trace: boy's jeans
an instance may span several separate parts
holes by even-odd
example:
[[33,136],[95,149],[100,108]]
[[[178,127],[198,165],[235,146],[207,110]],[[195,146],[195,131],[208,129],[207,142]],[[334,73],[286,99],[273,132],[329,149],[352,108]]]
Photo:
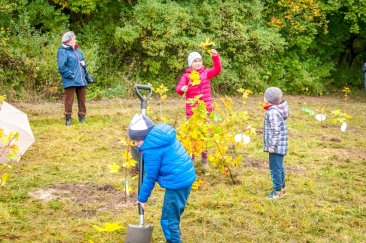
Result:
[[283,165],[284,157],[284,155],[281,155],[273,153],[269,153],[269,166],[273,183],[273,187],[275,191],[281,191],[282,188],[285,188],[285,173]]
[[162,209],[161,225],[167,242],[172,243],[180,243],[181,241],[180,236],[181,238],[180,231],[180,220],[181,216],[184,211],[191,189],[191,187],[183,189],[176,190],[166,189],[164,197],[164,203]]

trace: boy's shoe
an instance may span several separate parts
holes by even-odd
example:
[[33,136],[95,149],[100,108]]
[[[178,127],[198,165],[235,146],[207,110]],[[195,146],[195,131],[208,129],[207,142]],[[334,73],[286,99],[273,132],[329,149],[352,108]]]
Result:
[[272,191],[269,195],[265,196],[269,199],[278,199],[282,197],[283,195],[282,196],[282,191],[274,191],[276,190]]
[[281,191],[282,197],[286,195],[286,189],[284,187]]

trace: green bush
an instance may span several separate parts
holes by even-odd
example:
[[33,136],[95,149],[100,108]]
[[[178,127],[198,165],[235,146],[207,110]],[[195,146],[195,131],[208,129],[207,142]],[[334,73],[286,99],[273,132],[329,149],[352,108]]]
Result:
[[[1,39],[3,42],[3,47],[0,51],[1,62],[0,83],[6,87],[5,94],[8,94],[9,99],[23,99],[32,100],[37,99],[37,94],[44,98],[49,98],[58,93],[59,87],[59,83],[55,53],[58,47],[60,40],[59,34],[63,31],[60,26],[57,30],[50,25],[45,29],[52,29],[60,33],[50,31],[44,32],[34,27],[38,25],[35,21],[38,16],[31,20],[32,13],[25,8],[20,10],[17,18],[13,20],[11,27],[2,29]],[[52,12],[47,2],[37,1],[29,4],[30,10],[38,7],[44,9],[44,14],[49,14],[48,19],[52,18],[57,23],[68,20],[64,17],[56,18],[57,11]],[[42,23],[42,17],[37,23]],[[47,21],[44,21],[46,27]],[[34,6],[38,3],[40,5]]]
[[[213,66],[208,53],[203,53],[200,44],[208,38],[215,43],[222,60],[223,70],[221,74],[212,80],[212,88],[215,93],[230,94],[243,87],[258,92],[263,92],[267,86],[278,86],[288,93],[306,93],[317,94],[323,91],[328,84],[334,84],[338,86],[353,85],[360,88],[358,69],[342,67],[335,71],[335,64],[339,55],[346,54],[346,42],[337,41],[337,47],[332,50],[332,42],[339,31],[332,26],[328,29],[326,14],[337,12],[337,8],[330,10],[317,3],[307,2],[297,8],[286,2],[250,0],[245,2],[233,0],[174,1],[152,0],[130,1],[41,1],[5,1],[0,8],[0,85],[6,87],[4,92],[10,99],[57,99],[63,93],[60,76],[57,70],[56,54],[63,33],[71,29],[77,34],[79,47],[86,59],[89,71],[96,77],[97,83],[88,89],[90,98],[130,96],[133,83],[150,83],[155,86],[163,83],[173,93],[177,81],[187,66],[187,56],[192,51],[198,51],[203,54],[204,66],[209,67]],[[358,43],[364,43],[360,37]],[[332,15],[335,19],[339,15]]]
[[[268,57],[283,49],[284,41],[274,28],[268,28],[261,18],[260,13],[263,8],[259,1],[254,1],[250,4],[233,1],[217,1],[213,4],[194,2],[179,4],[175,2],[168,2],[147,0],[139,2],[135,7],[133,15],[122,16],[130,20],[122,27],[116,28],[116,36],[122,48],[129,50],[129,54],[138,62],[135,72],[138,77],[151,83],[163,83],[172,90],[175,86],[176,80],[187,66],[187,56],[192,50],[201,52],[200,43],[205,41],[205,37],[217,43],[216,48],[222,57],[224,70],[221,76],[213,80],[213,89],[222,92],[232,92],[238,88],[244,86],[260,90],[267,86],[259,74],[268,68],[257,62],[269,63]],[[203,56],[204,64],[208,67],[212,66],[209,56],[206,52]]]
[[361,89],[364,87],[364,76],[362,70],[362,65],[358,67],[357,66],[353,67],[335,69],[335,70],[331,72],[334,83],[336,87],[340,88],[347,87]]

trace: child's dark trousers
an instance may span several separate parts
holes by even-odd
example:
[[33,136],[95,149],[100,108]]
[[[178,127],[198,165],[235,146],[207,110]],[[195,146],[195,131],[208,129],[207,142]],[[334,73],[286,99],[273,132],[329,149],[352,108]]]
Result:
[[180,243],[181,241],[180,226],[180,222],[181,216],[184,211],[191,189],[191,187],[188,188],[175,190],[166,189],[164,197],[164,203],[162,209],[161,225],[167,242],[172,243]]

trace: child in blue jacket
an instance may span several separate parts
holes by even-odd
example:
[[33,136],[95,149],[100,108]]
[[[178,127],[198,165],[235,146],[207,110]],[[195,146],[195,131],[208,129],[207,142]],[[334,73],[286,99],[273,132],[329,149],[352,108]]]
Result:
[[191,189],[193,183],[196,179],[196,175],[193,162],[181,143],[176,137],[176,132],[174,128],[164,123],[156,125],[146,116],[136,114],[133,118],[129,126],[129,137],[138,148],[137,152],[141,153],[144,163],[144,167],[145,173],[138,197],[138,202],[145,211],[147,201],[157,181],[161,187],[166,189],[164,197],[164,201],[162,209],[161,224],[167,242],[172,243],[181,243],[180,224],[180,219],[186,205]]
[[273,185],[273,191],[266,197],[270,199],[277,199],[284,196],[286,193],[285,186],[285,172],[283,164],[284,158],[288,151],[288,130],[286,122],[289,115],[289,109],[287,101],[282,99],[282,91],[276,87],[270,87],[265,91],[264,96],[265,108],[267,111],[264,120],[264,130],[263,134],[264,142],[264,152],[269,152],[269,164]]

